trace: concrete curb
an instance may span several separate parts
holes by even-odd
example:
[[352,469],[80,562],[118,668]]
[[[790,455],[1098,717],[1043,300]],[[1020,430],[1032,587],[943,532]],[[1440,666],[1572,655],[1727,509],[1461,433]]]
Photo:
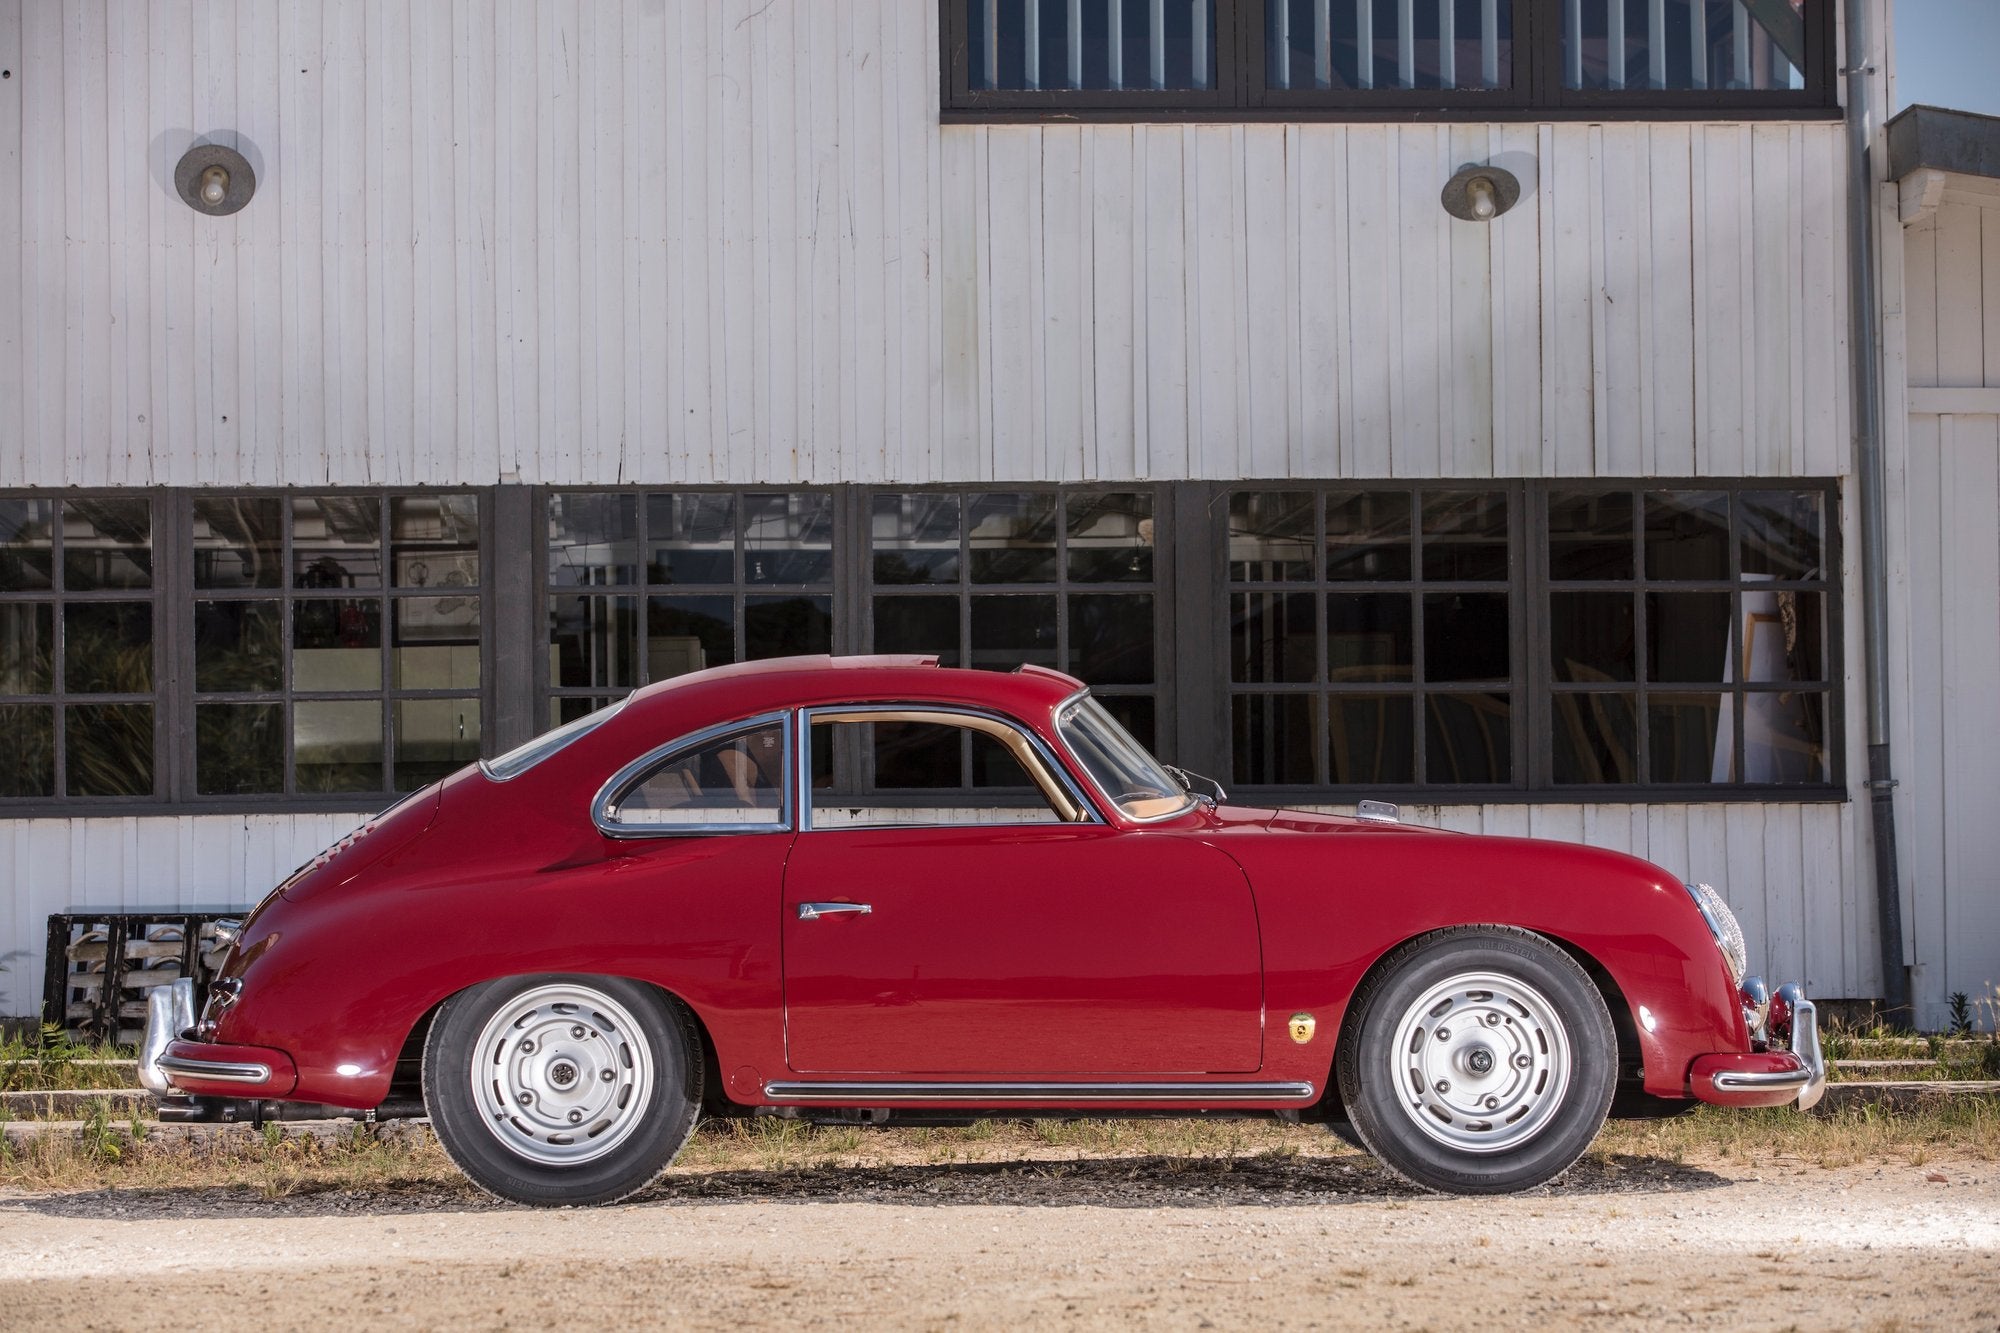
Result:
[[[143,1138],[147,1144],[209,1148],[253,1145],[262,1141],[264,1132],[247,1122],[210,1123],[160,1122],[142,1118]],[[337,1119],[330,1120],[270,1121],[284,1139],[310,1139],[323,1143],[342,1141],[361,1129],[370,1129],[384,1142],[402,1142],[430,1132],[428,1119],[406,1119],[377,1122],[371,1126],[359,1120]],[[52,1137],[83,1137],[87,1123],[80,1120],[5,1121],[0,1130],[10,1147]],[[129,1143],[133,1138],[129,1116],[111,1122],[104,1131],[115,1143]]]
[[91,1114],[102,1104],[112,1116],[128,1116],[135,1110],[149,1118],[153,1113],[154,1099],[152,1094],[136,1087],[110,1089],[74,1089],[0,1092],[0,1111],[11,1117],[64,1118]]
[[1928,1081],[1860,1081],[1827,1083],[1824,1097],[1814,1110],[1824,1113],[1862,1107],[1902,1111],[1934,1108],[1946,1102],[2000,1099],[2000,1080],[1970,1080],[1956,1081],[1932,1080]]

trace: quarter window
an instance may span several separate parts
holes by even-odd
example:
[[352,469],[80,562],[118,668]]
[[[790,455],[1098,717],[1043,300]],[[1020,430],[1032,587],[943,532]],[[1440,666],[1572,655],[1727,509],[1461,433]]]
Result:
[[717,736],[678,747],[657,761],[643,761],[636,775],[621,775],[611,783],[611,794],[597,815],[606,832],[654,835],[712,831],[734,832],[786,828],[790,768],[783,717],[767,717]]

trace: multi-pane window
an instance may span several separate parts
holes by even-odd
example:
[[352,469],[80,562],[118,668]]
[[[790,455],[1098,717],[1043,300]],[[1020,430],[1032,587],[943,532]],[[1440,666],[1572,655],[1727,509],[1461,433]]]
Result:
[[1240,784],[1294,786],[1510,785],[1515,779],[1514,567],[1510,497],[1504,491],[1299,489],[1239,490],[1228,497],[1228,657],[1233,779]]
[[1033,113],[1111,117],[1181,112],[1304,115],[1438,114],[1524,116],[1573,109],[1648,116],[1767,110],[1834,113],[1831,0],[943,0],[947,113]]
[[937,654],[942,664],[1003,670],[1030,663],[1065,671],[1087,682],[1121,722],[1148,745],[1159,737],[1161,571],[1157,498],[1153,489],[1047,490],[877,491],[869,499],[870,636],[875,652]]
[[710,667],[751,659],[833,651],[835,497],[828,491],[687,490],[645,493],[576,491],[551,494],[546,501],[546,675],[549,725],[583,714],[643,684]]
[[190,499],[192,668],[194,711],[193,792],[199,797],[388,792],[418,788],[480,757],[484,572],[478,495],[430,491],[405,496],[376,493],[199,495]]
[[1765,785],[1823,784],[1831,781],[1828,494],[1818,490],[1621,490],[1555,490],[1547,496],[1548,643],[1554,784]]
[[153,550],[154,514],[151,499],[127,496],[0,497],[0,756],[0,798],[148,798],[157,794],[160,776],[157,753],[160,666],[154,635],[157,602]]

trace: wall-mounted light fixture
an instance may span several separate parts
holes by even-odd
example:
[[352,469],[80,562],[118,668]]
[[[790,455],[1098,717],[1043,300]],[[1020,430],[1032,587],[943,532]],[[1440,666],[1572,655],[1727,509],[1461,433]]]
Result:
[[238,152],[218,144],[197,143],[184,154],[175,168],[176,188],[184,201],[198,212],[212,216],[225,216],[239,211],[249,202],[256,188],[255,174],[248,161]]
[[1457,170],[1441,191],[1441,204],[1451,216],[1467,221],[1486,222],[1504,214],[1518,201],[1521,190],[1520,181],[1510,172],[1497,166],[1469,164]]

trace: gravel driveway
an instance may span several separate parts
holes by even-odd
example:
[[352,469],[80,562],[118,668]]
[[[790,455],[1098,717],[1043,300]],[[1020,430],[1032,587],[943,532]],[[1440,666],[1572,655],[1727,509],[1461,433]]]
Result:
[[1375,1326],[1530,1328],[1549,1325],[1864,1328],[2000,1326],[2000,1165],[1976,1160],[1835,1167],[1588,1159],[1558,1185],[1523,1197],[1469,1200],[1425,1196],[1397,1187],[1362,1157],[1198,1164],[1142,1159],[718,1172],[677,1175],[641,1202],[606,1210],[549,1213],[502,1208],[454,1191],[317,1194],[267,1201],[250,1192],[210,1190],[0,1196],[0,1326],[38,1329],[252,1323],[268,1328],[542,1326],[555,1321],[940,1325]]

